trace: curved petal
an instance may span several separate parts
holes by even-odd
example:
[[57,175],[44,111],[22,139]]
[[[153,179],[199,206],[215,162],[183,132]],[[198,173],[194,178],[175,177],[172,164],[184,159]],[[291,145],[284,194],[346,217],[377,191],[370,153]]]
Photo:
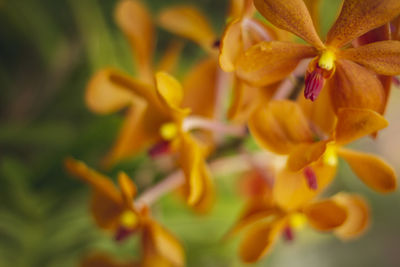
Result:
[[338,18],[328,33],[327,38],[327,44],[336,47],[341,47],[367,32],[382,25],[391,20],[400,13],[400,1],[396,0],[345,0]]
[[251,0],[230,0],[229,10],[228,14],[228,18],[227,20],[229,21],[246,16],[250,16],[254,13],[255,9],[253,5],[253,1]]
[[210,50],[216,38],[214,33],[206,18],[196,9],[194,7],[186,6],[178,6],[176,7],[169,8],[161,12],[159,16],[159,22],[160,26],[174,33],[183,37],[191,40],[197,43],[201,46],[206,50]]
[[321,137],[325,135],[330,136],[332,133],[336,124],[336,116],[333,109],[329,92],[329,90],[321,90],[321,92],[316,100],[310,101],[304,97],[304,92],[299,93],[298,97],[296,102],[300,105],[305,115],[310,121],[312,124],[313,132],[317,133],[317,135]]
[[254,4],[259,12],[270,22],[277,27],[293,33],[306,41],[318,49],[323,49],[324,46],[317,33],[314,27],[313,22],[306,6],[303,0],[288,0],[284,1],[268,0],[254,0]]
[[171,263],[175,266],[184,266],[185,261],[185,257],[183,248],[179,241],[168,231],[154,221],[151,220],[148,224],[149,231],[151,236],[152,242],[157,253],[167,259]]
[[114,70],[110,69],[104,69],[99,71],[94,75],[92,77],[87,86],[86,91],[85,98],[87,106],[94,112],[102,114],[106,114],[115,112],[131,104],[134,99],[134,95],[122,85],[115,82],[112,77],[118,75],[123,75],[118,72]]
[[137,193],[137,189],[136,186],[130,178],[125,172],[120,172],[118,175],[118,181],[121,192],[121,194],[124,199],[125,203],[128,207],[132,206],[133,200]]
[[222,69],[227,72],[235,71],[236,67],[236,64],[241,54],[252,46],[263,41],[269,41],[277,39],[277,35],[272,28],[268,26],[263,22],[256,19],[248,18],[238,19],[233,21],[227,25],[221,39],[219,62]]
[[268,105],[262,106],[254,112],[249,121],[249,125],[250,131],[253,136],[260,145],[265,148],[279,154],[289,154],[294,147],[299,144],[305,142],[312,142],[313,136],[306,119],[299,106],[294,102],[284,100],[282,101],[271,101]]
[[109,178],[97,172],[90,168],[84,163],[68,157],[65,161],[65,166],[70,173],[89,184],[93,188],[93,193],[91,201],[91,210],[96,222],[101,228],[108,229],[115,229],[117,226],[119,217],[124,208],[122,196],[118,190]]
[[394,191],[397,187],[397,180],[396,175],[393,168],[385,162],[380,158],[374,155],[365,153],[357,152],[348,149],[340,148],[338,150],[338,154],[345,159],[352,169],[361,180],[368,186],[372,189],[378,192],[383,193],[389,193]]
[[155,41],[155,32],[153,23],[149,12],[145,6],[140,1],[130,0],[122,0],[124,1],[119,1],[115,10],[115,14],[116,22],[128,39],[138,61],[138,68],[143,79],[148,81],[152,79],[152,67],[153,53]]
[[210,208],[213,203],[215,194],[213,184],[210,177],[210,173],[204,160],[203,150],[189,134],[185,133],[181,133],[180,138],[180,151],[179,159],[180,165],[184,173],[186,182],[185,189],[187,197],[187,201],[189,205],[194,207],[200,212],[205,212]]
[[327,147],[327,143],[331,141],[329,140],[325,141],[321,141],[309,144],[310,143],[306,143],[300,144],[293,149],[290,154],[288,160],[288,168],[292,171],[298,171],[309,165],[314,162],[320,159],[325,152]]
[[181,84],[174,77],[170,75],[165,72],[157,72],[156,75],[156,86],[157,92],[163,102],[167,104],[167,106],[175,110],[180,110],[180,106],[183,99],[183,90]]
[[164,71],[170,73],[174,73],[177,67],[180,55],[183,49],[183,42],[177,41],[172,41],[167,48],[162,57],[158,63],[157,70],[160,71]]
[[258,224],[250,229],[246,234],[240,245],[239,250],[239,254],[241,258],[244,262],[250,263],[258,261],[262,257],[269,252],[271,248],[275,242],[283,227],[283,223],[280,221],[272,223],[268,223]]
[[388,126],[389,124],[385,118],[378,113],[372,110],[367,109],[347,108],[339,109],[337,116],[338,118],[335,132],[335,141],[339,144],[346,144],[356,140],[360,138],[376,132]]
[[384,109],[385,99],[385,94],[381,83],[375,74],[361,66],[351,61],[343,59],[340,59],[335,62],[336,70],[332,78],[328,80],[328,85],[333,106],[336,113],[340,107],[341,108],[346,107],[371,109],[380,113],[382,113]]
[[347,216],[347,209],[332,199],[327,199],[308,205],[304,210],[305,215],[306,215],[311,226],[318,230],[325,231],[332,230],[342,225],[346,222]]
[[285,78],[295,69],[297,65],[302,59],[312,57],[317,54],[316,50],[312,47],[305,45],[286,42],[274,41],[262,42],[253,46],[240,56],[237,63],[237,74],[240,78],[253,85],[258,86],[262,86],[272,84]]
[[307,183],[305,177],[302,172],[292,172],[287,169],[284,169],[277,174],[273,190],[273,196],[277,204],[283,209],[289,211],[293,211],[303,207],[326,188],[334,178],[336,171],[336,164],[332,164],[329,162],[324,162],[324,160],[320,160],[311,166],[310,167],[316,175],[318,187],[317,190],[311,189]]
[[263,198],[254,198],[249,201],[246,205],[239,218],[227,233],[225,234],[224,239],[229,238],[248,226],[253,225],[253,224],[262,220],[273,220],[277,218],[277,216],[281,216],[281,211],[275,206],[271,203],[271,198],[267,199]]
[[218,84],[219,71],[217,60],[213,57],[209,57],[209,58],[202,60],[189,70],[182,83],[184,94],[181,107],[188,108],[193,112],[191,114],[210,118],[214,116],[215,103],[217,95],[216,88]]
[[341,205],[346,207],[348,216],[346,220],[340,227],[336,228],[334,234],[343,240],[348,240],[356,238],[363,234],[368,227],[370,223],[370,214],[369,207],[363,197],[355,194],[339,193],[332,198]]
[[386,75],[400,75],[400,41],[382,41],[380,42],[376,42],[355,48],[346,49],[339,54],[344,58],[351,60],[360,64],[370,69],[379,74]]

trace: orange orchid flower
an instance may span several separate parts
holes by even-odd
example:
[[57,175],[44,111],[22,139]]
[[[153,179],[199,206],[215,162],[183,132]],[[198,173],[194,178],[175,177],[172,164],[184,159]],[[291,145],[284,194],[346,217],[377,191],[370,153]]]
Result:
[[143,248],[142,266],[158,266],[160,265],[145,264],[146,261],[151,261],[156,259],[162,262],[167,262],[170,264],[164,266],[184,266],[184,254],[183,249],[178,240],[169,232],[160,225],[150,216],[147,208],[143,208],[136,207],[133,201],[136,195],[137,191],[136,187],[130,178],[124,172],[118,174],[119,191],[109,178],[87,167],[83,162],[68,158],[65,162],[66,169],[72,174],[90,185],[93,191],[91,203],[91,212],[96,222],[99,227],[113,232],[117,240],[123,239],[132,233],[139,232],[141,235],[141,240]]
[[270,84],[281,80],[291,73],[301,60],[307,58],[314,58],[311,62],[306,73],[304,94],[307,99],[315,100],[324,86],[326,79],[332,103],[335,112],[344,107],[367,108],[383,113],[385,106],[385,93],[376,74],[387,75],[396,75],[400,73],[400,42],[392,40],[372,43],[368,45],[352,48],[345,47],[350,42],[365,33],[388,22],[400,13],[400,2],[396,0],[344,0],[340,14],[328,33],[326,43],[322,42],[315,29],[310,14],[303,0],[276,1],[272,0],[255,0],[254,3],[258,11],[269,21],[274,25],[290,32],[305,40],[309,45],[276,41],[262,42],[252,47],[244,53],[237,63],[237,73],[241,78],[254,85],[258,86]]
[[[301,108],[300,104],[286,100],[282,101],[272,101],[267,105],[260,107],[252,116],[249,122],[250,132],[259,144],[264,148],[278,154],[288,155],[288,166],[291,171],[307,171],[306,167],[315,162],[324,155],[330,155],[330,160],[336,164],[338,155],[345,159],[353,170],[364,183],[376,191],[383,193],[388,193],[396,190],[397,182],[394,170],[380,158],[373,155],[354,151],[341,147],[361,137],[374,133],[388,125],[387,121],[375,111],[356,108],[343,108],[338,111],[337,121],[331,120],[331,126],[326,126],[326,121],[329,121],[329,116],[318,117],[311,120]],[[322,115],[315,111],[310,114]],[[331,132],[323,131],[331,128]]]
[[[257,194],[249,199],[238,220],[225,237],[230,237],[243,230],[244,236],[239,248],[239,253],[242,260],[246,262],[256,262],[271,251],[272,247],[281,234],[289,240],[293,239],[293,230],[301,228],[307,220],[314,229],[325,232],[332,231],[341,239],[346,240],[355,238],[362,234],[369,224],[369,207],[360,196],[340,193],[330,198],[319,200],[314,200],[330,183],[334,177],[336,167],[326,155],[311,168],[317,175],[318,183],[322,185],[316,190],[311,190],[303,178],[302,173],[292,172],[286,168],[281,168],[274,173],[275,181],[273,186],[264,182],[264,192],[271,192],[263,196]],[[263,184],[258,182],[259,187]]]

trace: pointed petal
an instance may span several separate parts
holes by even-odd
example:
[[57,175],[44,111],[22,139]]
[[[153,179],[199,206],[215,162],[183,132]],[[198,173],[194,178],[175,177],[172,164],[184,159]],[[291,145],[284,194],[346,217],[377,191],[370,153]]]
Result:
[[275,26],[293,33],[306,41],[310,44],[319,49],[325,48],[315,29],[309,12],[303,0],[288,0],[284,1],[266,0],[254,0],[254,3],[258,11],[270,22]]
[[321,141],[313,143],[306,143],[300,144],[293,149],[290,154],[288,160],[288,168],[292,171],[298,171],[309,165],[314,162],[320,159],[325,152],[329,140],[325,141]]
[[327,162],[323,159],[310,166],[316,175],[318,187],[317,190],[311,189],[307,183],[305,177],[302,172],[292,172],[286,168],[279,172],[276,178],[273,190],[273,195],[276,202],[282,209],[289,211],[297,210],[307,204],[327,187],[334,178],[336,171],[336,164],[331,164],[331,162]]
[[179,113],[188,113],[190,110],[185,110],[180,108],[183,98],[183,89],[181,85],[178,80],[173,77],[165,72],[158,72],[156,75],[156,84],[157,92],[163,102],[170,108],[175,111]]
[[304,97],[304,92],[299,93],[297,100],[307,118],[312,122],[313,131],[321,136],[326,135],[330,136],[333,131],[336,124],[336,116],[333,109],[330,97],[329,90],[321,90],[321,93],[315,101],[310,101]]
[[380,42],[376,42],[355,48],[346,49],[340,53],[342,57],[353,61],[358,63],[370,69],[379,74],[386,75],[400,75],[400,41],[382,41]]
[[210,173],[204,160],[204,151],[196,141],[188,133],[181,133],[180,138],[180,147],[179,162],[185,176],[186,181],[185,188],[188,204],[196,208],[200,212],[205,212],[210,208],[214,201],[214,193],[215,195],[213,184],[210,177]]
[[240,78],[253,85],[260,86],[271,84],[286,78],[296,67],[299,62],[303,59],[315,56],[317,52],[314,48],[306,45],[286,42],[274,41],[262,42],[249,48],[238,60],[237,65],[237,74]]
[[356,238],[363,234],[368,227],[370,223],[370,214],[369,207],[363,197],[355,194],[339,193],[332,198],[341,205],[346,207],[348,216],[345,222],[340,227],[336,228],[334,234],[343,240],[348,240]]
[[372,134],[388,126],[388,123],[386,119],[378,113],[372,110],[367,109],[349,108],[343,108],[339,110],[337,115],[338,119],[337,124],[335,132],[335,139],[338,144],[346,144],[365,136]]
[[192,7],[188,6],[178,6],[176,7],[169,8],[161,12],[159,16],[159,22],[160,26],[174,33],[183,37],[191,40],[197,43],[201,46],[206,50],[210,50],[216,38],[213,31],[206,18],[196,9]]
[[154,247],[158,253],[160,255],[169,260],[169,262],[173,264],[173,266],[183,266],[185,261],[184,251],[182,246],[178,240],[168,231],[160,225],[154,221],[149,221],[148,225]]
[[253,224],[262,220],[267,220],[272,218],[275,219],[280,213],[279,208],[273,205],[271,199],[258,198],[254,198],[249,200],[241,214],[239,218],[227,233],[225,234],[224,239],[229,238],[236,234],[240,231],[248,226],[253,225]]
[[218,84],[219,69],[217,65],[218,63],[214,57],[210,57],[197,63],[186,75],[182,83],[184,92],[184,97],[182,103],[182,107],[191,109],[193,115],[197,115],[210,118],[214,116],[215,103],[217,95],[216,88]]
[[277,39],[277,35],[271,27],[256,19],[248,18],[238,19],[233,21],[227,25],[221,39],[219,62],[222,69],[227,72],[235,71],[236,67],[236,64],[241,54],[252,46],[263,41],[269,41]]
[[332,230],[342,225],[346,221],[347,217],[347,209],[343,206],[336,202],[332,199],[326,199],[328,200],[323,200],[309,205],[305,208],[304,212],[307,217],[309,222],[311,226],[318,230],[325,231]]
[[130,0],[122,0],[124,1],[119,1],[115,10],[115,14],[116,22],[128,39],[138,62],[138,68],[142,77],[146,80],[151,79],[153,53],[155,41],[155,32],[153,23],[149,12],[145,6],[140,1]]
[[113,229],[117,226],[119,216],[123,210],[123,200],[119,191],[118,190],[109,178],[97,172],[90,168],[84,163],[68,157],[65,161],[65,166],[70,173],[92,186],[93,192],[91,203],[91,212],[100,228]]
[[179,41],[174,41],[170,43],[159,62],[157,70],[160,71],[164,71],[170,73],[174,73],[175,69],[176,70],[180,55],[183,49],[183,43]]
[[284,100],[282,101],[272,101],[267,105],[262,106],[255,111],[250,119],[249,124],[250,131],[253,136],[260,145],[265,148],[279,154],[289,154],[294,147],[299,144],[305,142],[312,142],[313,136],[306,119],[299,106],[294,102]]
[[397,180],[396,175],[393,168],[385,162],[380,158],[374,155],[365,153],[357,152],[347,149],[341,148],[338,150],[338,154],[345,159],[357,176],[368,186],[372,189],[380,193],[386,194],[394,191],[397,187]]
[[262,257],[269,252],[276,240],[283,227],[282,222],[278,221],[273,223],[268,223],[258,224],[250,229],[246,234],[240,245],[239,250],[239,254],[241,258],[244,262],[250,263],[258,261]]
[[382,25],[391,20],[400,13],[400,1],[396,0],[345,0],[338,18],[328,33],[327,38],[327,44],[336,47],[341,47],[367,32]]
[[333,106],[336,113],[340,107],[341,108],[346,107],[371,109],[380,113],[384,111],[385,94],[381,83],[375,74],[361,66],[351,61],[342,59],[335,61],[336,70],[332,78],[328,80],[328,85]]
[[129,204],[126,206],[132,206],[133,200],[137,193],[137,189],[136,186],[128,175],[124,172],[120,172],[118,175],[118,181],[121,192],[125,202],[125,204]]
[[127,106],[132,103],[134,97],[131,92],[124,87],[114,81],[112,77],[121,74],[114,70],[110,69],[104,69],[94,74],[87,86],[86,91],[85,97],[87,106],[94,112],[102,114],[106,114],[115,112]]

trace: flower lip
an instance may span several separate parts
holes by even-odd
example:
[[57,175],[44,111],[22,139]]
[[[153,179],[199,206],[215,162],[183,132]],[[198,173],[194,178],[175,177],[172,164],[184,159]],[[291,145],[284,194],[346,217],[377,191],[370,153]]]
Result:
[[315,101],[317,98],[320,92],[323,87],[325,79],[324,80],[323,69],[318,66],[316,66],[316,68],[310,73],[306,72],[304,95],[306,99],[310,99],[311,101]]

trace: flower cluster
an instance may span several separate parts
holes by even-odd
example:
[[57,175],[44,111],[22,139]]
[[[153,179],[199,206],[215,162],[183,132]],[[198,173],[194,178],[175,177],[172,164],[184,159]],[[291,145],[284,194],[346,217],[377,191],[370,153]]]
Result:
[[[165,173],[172,173],[136,197],[137,189],[132,180],[123,171],[118,175],[119,189],[105,176],[89,168],[82,162],[69,158],[65,163],[69,172],[89,184],[93,190],[91,212],[98,226],[113,233],[116,240],[122,240],[133,234],[140,234],[143,248],[141,261],[124,264],[115,263],[110,257],[100,254],[85,259],[82,266],[95,266],[99,262],[112,266],[181,266],[185,264],[183,248],[179,241],[150,215],[151,205],[162,195],[178,188],[188,206],[200,213],[205,213],[211,209],[217,196],[213,180],[215,171],[220,167],[230,165],[228,172],[241,174],[247,203],[241,215],[224,237],[231,238],[239,232],[245,232],[239,250],[240,258],[246,262],[255,262],[268,253],[276,240],[281,235],[290,240],[294,237],[293,231],[307,222],[318,231],[331,231],[340,239],[347,240],[360,236],[369,225],[369,208],[362,196],[343,192],[328,197],[322,192],[333,182],[340,157],[344,159],[362,182],[373,190],[385,194],[395,191],[397,184],[394,169],[377,156],[344,148],[347,144],[366,136],[376,139],[380,130],[388,126],[384,116],[392,84],[400,73],[400,0],[344,0],[339,15],[322,42],[319,33],[319,0],[231,0],[225,29],[220,38],[197,8],[186,6],[176,6],[160,11],[155,20],[143,3],[138,0],[121,0],[116,7],[115,16],[117,23],[129,42],[137,68],[137,74],[133,77],[113,68],[99,70],[91,79],[86,89],[86,103],[92,111],[99,114],[108,114],[123,110],[124,121],[114,144],[102,162],[103,168],[110,168],[120,161],[147,150],[150,159],[161,165],[161,159],[169,159],[163,166]],[[155,25],[197,44],[203,49],[206,56],[183,74],[180,80],[174,77],[183,45],[182,41],[173,40],[156,65],[154,61]],[[260,147],[255,151],[244,148],[243,141],[253,138]],[[227,157],[220,151],[227,149],[235,155]],[[258,11],[265,19],[255,16]]]

